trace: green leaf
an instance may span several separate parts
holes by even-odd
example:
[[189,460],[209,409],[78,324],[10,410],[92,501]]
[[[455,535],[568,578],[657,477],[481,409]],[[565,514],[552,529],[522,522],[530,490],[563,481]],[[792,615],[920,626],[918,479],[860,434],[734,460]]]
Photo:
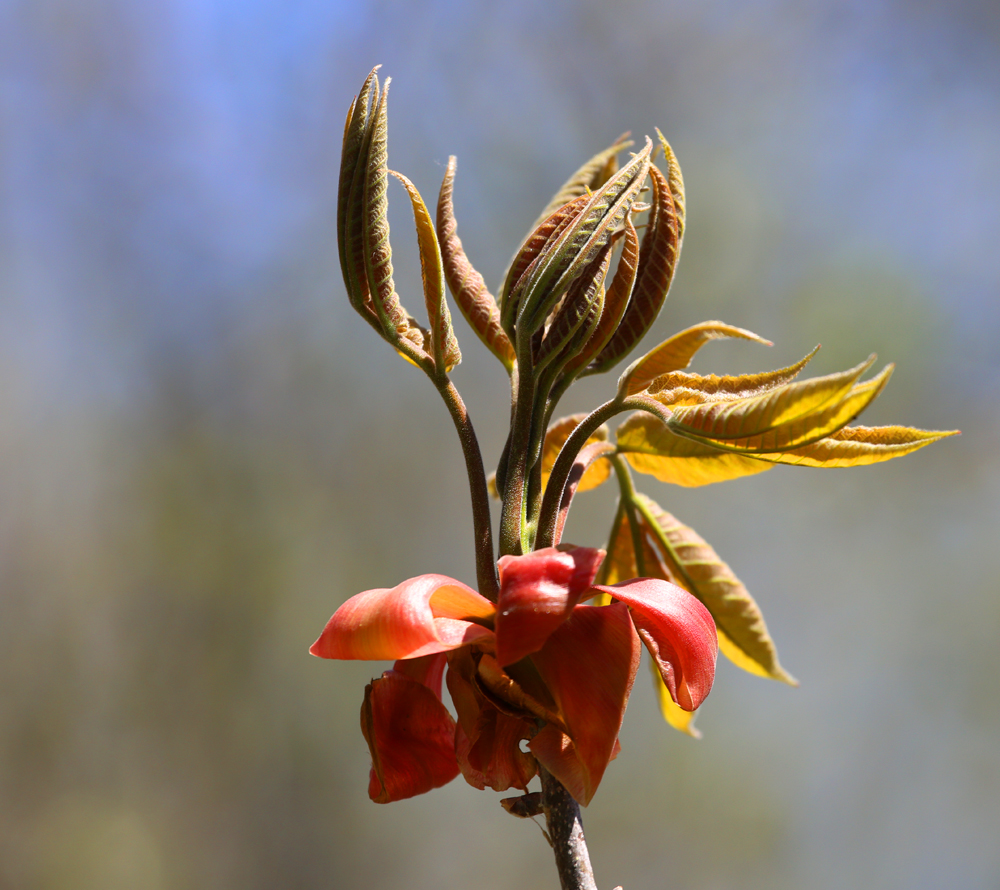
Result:
[[437,224],[439,244],[443,260],[445,279],[463,315],[482,342],[501,362],[509,373],[512,369],[514,361],[514,349],[500,322],[500,312],[495,299],[488,289],[483,278],[468,260],[458,235],[453,205],[453,193],[456,159],[453,155],[449,160],[439,197],[437,208]]
[[442,259],[434,226],[426,206],[414,184],[405,176],[395,171],[390,171],[405,187],[410,198],[415,222],[421,266],[421,275],[429,323],[430,341],[435,367],[449,371],[461,362],[461,353],[453,330],[450,313],[445,298]]
[[751,340],[771,347],[772,342],[746,330],[717,321],[707,321],[689,328],[674,335],[637,360],[624,372],[619,381],[619,391],[629,395],[642,391],[656,378],[668,373],[682,370],[688,366],[695,355],[705,343],[715,339],[734,338]]
[[543,324],[550,311],[584,269],[610,240],[612,235],[623,222],[648,173],[651,144],[647,139],[645,147],[603,186],[595,192],[569,226],[547,243],[531,268],[515,286],[519,308],[517,320],[518,336],[530,336]]
[[637,503],[643,514],[643,520],[656,527],[651,542],[661,560],[669,580],[683,587],[699,599],[711,613],[716,623],[721,651],[735,664],[751,673],[796,685],[796,681],[782,668],[761,612],[755,601],[727,564],[720,559],[712,547],[692,529],[684,525],[646,496],[638,495]]
[[645,237],[640,250],[637,275],[628,306],[614,335],[584,373],[589,374],[606,372],[632,350],[647,332],[657,317],[669,291],[681,247],[681,226],[668,179],[657,168],[650,166],[649,173],[653,186],[653,199]]
[[572,355],[573,349],[589,339],[601,317],[605,295],[603,284],[611,261],[612,244],[605,245],[585,271],[573,284],[562,302],[554,311],[535,358],[535,369],[540,370],[554,360],[563,359],[562,363]]
[[518,307],[519,294],[517,287],[525,277],[537,264],[538,257],[545,246],[564,231],[591,199],[589,195],[583,195],[554,210],[552,214],[535,227],[517,252],[506,275],[500,301],[501,322],[505,332],[512,338]]
[[631,415],[619,428],[616,434],[618,450],[636,471],[652,475],[660,481],[687,487],[695,487],[760,473],[772,468],[773,464],[740,454],[727,452],[696,440],[675,435],[656,417],[642,412]]

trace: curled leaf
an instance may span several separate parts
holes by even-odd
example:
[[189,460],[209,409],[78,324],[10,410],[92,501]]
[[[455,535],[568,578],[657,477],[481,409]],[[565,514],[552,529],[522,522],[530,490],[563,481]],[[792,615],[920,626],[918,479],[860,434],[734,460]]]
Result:
[[623,248],[615,274],[606,292],[599,321],[582,349],[565,364],[562,372],[565,383],[561,384],[562,389],[585,368],[604,348],[614,335],[627,308],[637,275],[639,252],[639,239],[630,214],[625,218],[623,231],[624,239]]
[[454,215],[453,194],[456,160],[453,155],[449,160],[439,197],[437,208],[437,224],[439,244],[443,261],[445,279],[463,315],[483,343],[501,362],[509,372],[513,367],[514,357],[513,347],[500,322],[500,312],[495,299],[488,289],[482,276],[475,269],[467,258],[457,232],[457,222]]
[[656,167],[649,167],[649,173],[653,186],[653,200],[645,236],[640,250],[637,276],[630,301],[615,334],[584,373],[601,373],[608,370],[629,353],[645,335],[655,320],[667,296],[680,253],[682,224],[675,205],[669,181]]
[[461,353],[453,330],[450,313],[445,298],[442,259],[434,226],[424,201],[413,183],[405,176],[395,171],[390,171],[405,187],[410,198],[415,220],[421,268],[422,281],[429,322],[430,343],[435,367],[449,371],[461,361]]
[[553,312],[552,321],[545,332],[534,362],[536,369],[540,370],[550,363],[572,352],[571,346],[586,343],[600,319],[605,293],[603,285],[610,264],[612,244],[605,245],[568,291],[561,305]]
[[873,355],[865,362],[847,371],[783,385],[752,397],[710,402],[672,408],[672,428],[681,435],[692,434],[704,439],[721,440],[738,440],[756,436],[814,415],[830,406],[839,404],[850,392],[861,375],[875,361]]
[[517,322],[519,336],[529,336],[543,324],[549,312],[583,270],[610,240],[612,235],[623,222],[648,172],[651,143],[647,140],[645,148],[637,154],[603,186],[594,193],[579,213],[563,231],[548,242],[531,268],[514,287],[519,299]]
[[629,395],[642,391],[655,379],[670,372],[681,371],[689,365],[694,356],[705,343],[715,339],[732,338],[750,340],[770,346],[772,342],[746,330],[717,321],[707,321],[684,330],[666,340],[637,360],[624,372],[619,380],[619,391]]

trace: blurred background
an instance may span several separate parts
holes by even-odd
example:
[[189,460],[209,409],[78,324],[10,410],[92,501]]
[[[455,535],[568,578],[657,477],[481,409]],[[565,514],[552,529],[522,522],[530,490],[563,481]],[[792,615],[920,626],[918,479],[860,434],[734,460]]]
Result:
[[[839,371],[875,352],[899,368],[863,422],[962,430],[964,434],[894,463],[848,471],[787,468],[705,489],[675,490],[642,476],[640,487],[710,541],[756,595],[798,690],[721,667],[695,742],[664,726],[643,670],[622,733],[623,750],[584,817],[601,888],[993,888],[1000,886],[1000,299],[1000,6],[987,0],[828,0],[406,3],[299,0],[1,0],[0,5],[0,885],[4,888],[554,888],[556,873],[540,830],[459,781],[416,800],[378,807],[367,800],[368,754],[357,723],[364,684],[386,665],[323,662],[306,654],[331,612],[351,594],[433,570],[474,581],[470,512],[458,442],[437,393],[349,310],[335,254],[335,196],[344,113],[373,64],[391,77],[389,161],[434,201],[449,153],[459,157],[455,207],[467,253],[494,284],[527,227],[571,170],[622,132],[667,134],[685,170],[689,225],[675,288],[645,348],[685,326],[711,318],[753,329],[777,345],[709,344],[694,370],[736,373],[785,366],[822,342],[813,373]],[[452,375],[473,412],[488,466],[499,458],[509,402],[503,371],[455,314],[466,362]],[[422,305],[409,202],[395,184],[389,189],[398,290],[413,312]],[[615,496],[609,487],[579,498],[566,539],[603,546]],[[571,392],[566,411],[587,409],[612,393],[614,374]]]

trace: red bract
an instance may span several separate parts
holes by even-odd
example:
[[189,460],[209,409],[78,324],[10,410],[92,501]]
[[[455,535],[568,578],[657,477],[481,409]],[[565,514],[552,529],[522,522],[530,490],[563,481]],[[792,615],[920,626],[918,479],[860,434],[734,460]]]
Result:
[[[610,760],[618,753],[617,738],[639,661],[640,641],[646,645],[672,697],[684,710],[695,710],[711,690],[718,648],[715,624],[707,609],[685,590],[661,579],[637,579],[610,586],[592,585],[604,552],[588,548],[549,548],[522,556],[505,556],[500,561],[500,594],[496,605],[462,583],[442,575],[423,575],[392,588],[362,592],[338,609],[310,651],[321,657],[345,659],[396,659],[395,667],[367,685],[361,725],[373,760],[369,794],[377,803],[407,798],[445,784],[461,772],[472,786],[497,790],[524,788],[542,764],[584,806],[590,801]],[[447,684],[459,718],[455,722],[441,701],[442,672],[448,664]],[[617,601],[605,606],[579,604],[604,592]]]

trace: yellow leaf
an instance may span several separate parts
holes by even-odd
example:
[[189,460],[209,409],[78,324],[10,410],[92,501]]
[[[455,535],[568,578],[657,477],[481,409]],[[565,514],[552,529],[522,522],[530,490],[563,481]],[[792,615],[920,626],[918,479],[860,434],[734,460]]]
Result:
[[845,427],[813,444],[782,453],[758,455],[760,459],[776,463],[823,468],[860,466],[889,460],[912,452],[943,438],[959,434],[959,431],[928,431],[898,426],[869,427],[859,426],[855,427]]
[[762,615],[755,601],[727,564],[720,559],[712,547],[692,529],[684,525],[646,496],[638,495],[638,502],[644,513],[643,520],[654,524],[659,533],[650,537],[652,545],[659,555],[673,582],[683,587],[702,601],[715,620],[721,649],[736,665],[752,673],[796,685],[796,681],[782,668]]
[[645,413],[635,413],[619,426],[616,433],[618,450],[636,471],[652,475],[660,481],[688,487],[696,487],[763,472],[771,468],[773,464],[740,454],[724,451],[695,440],[675,435],[657,418]]
[[700,739],[703,735],[693,724],[698,711],[686,711],[674,702],[654,661],[650,660],[654,683],[662,716],[670,726],[696,739]]
[[[559,419],[551,424],[545,436],[542,453],[542,487],[544,491],[556,459],[562,447],[573,431],[587,415],[582,413]],[[608,479],[612,471],[610,463],[606,458],[600,458],[585,472],[577,489],[577,493],[596,488]],[[607,440],[608,436],[607,428],[602,426],[589,438],[585,444]]]
[[670,407],[699,404],[716,401],[732,402],[741,399],[749,399],[766,393],[791,382],[815,355],[819,347],[791,366],[767,372],[734,376],[698,375],[681,371],[669,372],[658,377],[649,383],[645,392],[661,404]]
[[619,390],[629,395],[642,391],[656,378],[668,373],[682,370],[688,366],[695,355],[705,343],[715,339],[732,338],[751,340],[770,346],[771,342],[749,331],[717,321],[707,321],[682,331],[663,342],[632,364],[623,374],[619,381]]
[[866,362],[846,371],[798,382],[789,383],[756,396],[730,401],[715,401],[672,409],[674,417],[672,423],[680,434],[691,434],[705,439],[735,440],[756,436],[817,412],[831,404],[836,404],[845,398],[861,375],[874,361],[873,355]]
[[853,387],[843,398],[829,403],[819,410],[760,434],[742,439],[723,440],[697,437],[701,441],[725,450],[757,455],[782,452],[810,445],[833,433],[851,421],[873,401],[884,387],[892,373],[893,366],[889,365],[873,379]]
[[422,281],[429,322],[430,348],[436,367],[449,371],[462,361],[459,346],[453,330],[450,313],[445,298],[443,265],[436,232],[428,210],[419,192],[409,179],[396,171],[388,171],[403,184],[410,198],[413,211],[418,241]]

